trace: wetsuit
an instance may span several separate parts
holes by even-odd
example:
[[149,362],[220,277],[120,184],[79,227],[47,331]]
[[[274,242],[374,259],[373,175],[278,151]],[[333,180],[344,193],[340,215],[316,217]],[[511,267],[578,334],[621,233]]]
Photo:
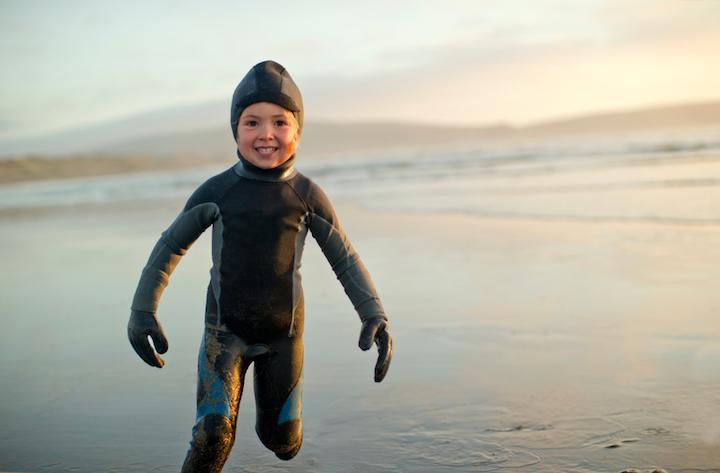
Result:
[[250,363],[255,362],[254,385],[257,411],[256,430],[261,441],[283,459],[292,458],[299,450],[302,440],[301,412],[304,309],[300,272],[301,257],[307,230],[315,238],[363,322],[387,318],[369,275],[338,222],[330,201],[318,186],[294,168],[294,157],[277,168],[267,170],[256,167],[241,157],[236,165],[206,181],[191,196],[183,210],[157,242],[144,269],[132,305],[134,312],[154,314],[170,275],[180,259],[205,229],[212,226],[212,261],[205,316],[205,332],[199,356],[196,423],[183,471],[220,471],[233,443],[244,375]]

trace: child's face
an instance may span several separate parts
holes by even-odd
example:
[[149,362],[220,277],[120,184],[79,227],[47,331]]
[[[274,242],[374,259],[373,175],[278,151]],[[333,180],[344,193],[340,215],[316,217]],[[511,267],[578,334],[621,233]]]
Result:
[[263,169],[271,169],[279,166],[286,162],[295,152],[299,136],[298,124],[291,112],[275,104],[267,102],[259,102],[246,107],[241,114],[237,127],[237,146],[242,156],[252,164]]

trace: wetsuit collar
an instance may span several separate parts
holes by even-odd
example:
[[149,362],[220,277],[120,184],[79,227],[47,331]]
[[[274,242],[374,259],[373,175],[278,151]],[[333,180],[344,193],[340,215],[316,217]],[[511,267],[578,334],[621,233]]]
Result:
[[294,167],[295,155],[294,155],[284,163],[276,168],[268,169],[259,168],[248,161],[238,151],[237,153],[240,160],[234,167],[235,173],[242,177],[250,179],[271,182],[282,182],[294,177],[297,172]]

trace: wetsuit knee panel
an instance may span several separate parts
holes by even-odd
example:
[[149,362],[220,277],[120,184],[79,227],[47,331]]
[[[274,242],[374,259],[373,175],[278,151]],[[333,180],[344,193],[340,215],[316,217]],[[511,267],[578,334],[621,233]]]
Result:
[[274,451],[277,458],[282,459],[280,460],[288,461],[295,457],[301,448],[302,446],[302,432],[300,432],[300,437],[298,441],[291,447],[287,450],[279,451],[280,450]]
[[277,413],[259,412],[256,424],[256,431],[259,438],[265,447],[273,451],[279,459],[289,460],[295,456],[300,449],[302,442],[302,421],[299,419],[294,420],[278,425],[276,420],[277,418]]
[[234,428],[231,420],[224,416],[216,414],[210,414],[200,418],[193,429],[193,441],[194,447],[204,449],[221,450],[230,448],[234,442]]
[[199,418],[193,429],[193,436],[188,453],[182,468],[182,473],[220,473],[229,455],[235,437],[234,426],[230,418],[220,415],[212,414]]

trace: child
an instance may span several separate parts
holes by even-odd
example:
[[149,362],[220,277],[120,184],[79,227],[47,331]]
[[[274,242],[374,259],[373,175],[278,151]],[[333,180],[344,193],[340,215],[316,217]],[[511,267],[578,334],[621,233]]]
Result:
[[169,346],[155,315],[162,293],[175,266],[200,234],[212,224],[212,265],[207,293],[204,334],[199,353],[196,424],[182,472],[221,472],[234,441],[238,408],[246,370],[254,362],[254,385],[256,401],[256,431],[262,443],[284,461],[295,457],[302,444],[301,403],[302,387],[304,304],[299,270],[304,242],[308,229],[316,239],[363,322],[358,345],[365,351],[377,343],[379,355],[375,370],[375,382],[383,381],[392,357],[392,343],[385,314],[369,274],[341,228],[328,198],[316,184],[295,170],[295,151],[304,120],[301,93],[286,70],[276,62],[266,61],[253,66],[234,91],[231,108],[231,127],[237,143],[239,163],[206,181],[190,197],[184,209],[157,242],[142,273],[132,305],[128,334],[131,345],[147,364],[160,368],[165,364],[156,352],[165,353]]

